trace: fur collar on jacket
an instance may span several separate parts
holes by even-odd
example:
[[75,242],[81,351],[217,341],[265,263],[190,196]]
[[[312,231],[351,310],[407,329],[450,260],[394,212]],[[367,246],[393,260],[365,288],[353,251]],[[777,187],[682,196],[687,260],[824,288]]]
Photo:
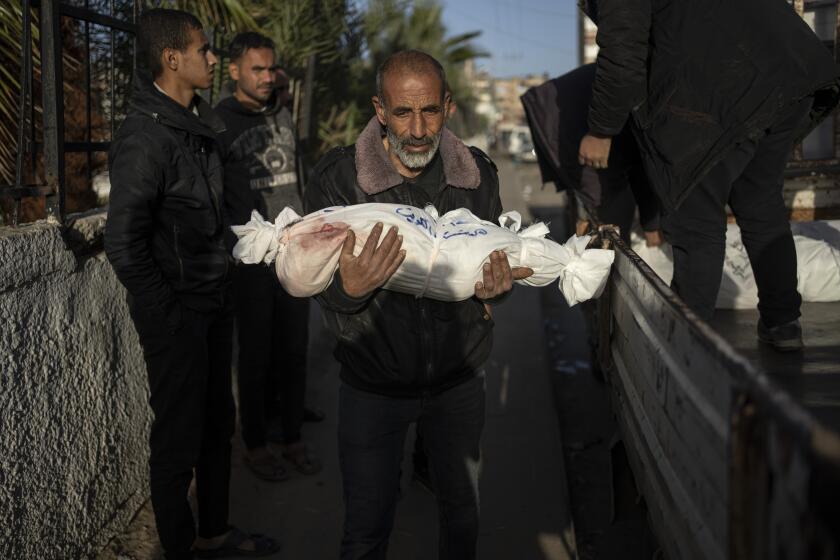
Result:
[[[360,135],[356,143],[355,156],[358,184],[367,195],[375,195],[403,183],[404,179],[393,166],[382,143],[383,129],[375,115]],[[444,174],[448,185],[464,189],[477,189],[480,183],[480,171],[469,148],[448,129],[444,127],[439,149],[442,159]]]

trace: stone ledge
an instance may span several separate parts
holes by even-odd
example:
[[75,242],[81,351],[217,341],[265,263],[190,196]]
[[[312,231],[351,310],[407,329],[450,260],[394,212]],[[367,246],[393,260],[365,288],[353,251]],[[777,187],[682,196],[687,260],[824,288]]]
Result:
[[67,248],[58,223],[51,220],[44,220],[12,228],[8,227],[0,228],[0,277],[0,292],[4,292],[58,272],[68,274],[76,268],[76,260]]
[[97,208],[87,212],[68,216],[64,235],[71,249],[77,253],[88,253],[102,250],[104,239],[104,234],[107,215],[107,208]]
[[151,419],[143,354],[125,302],[125,292],[100,248],[106,215],[101,211],[69,217],[67,227],[49,220],[13,228],[0,228],[0,327],[0,457],[0,559],[23,558],[53,559],[94,557],[112,536],[121,532],[148,496],[147,436]]
[[107,212],[102,208],[90,212],[68,216],[68,226],[63,227],[53,219],[40,220],[36,222],[15,227],[0,227],[0,289],[0,293],[7,291],[52,274],[59,273],[70,274],[78,267],[74,254],[88,254],[101,249]]

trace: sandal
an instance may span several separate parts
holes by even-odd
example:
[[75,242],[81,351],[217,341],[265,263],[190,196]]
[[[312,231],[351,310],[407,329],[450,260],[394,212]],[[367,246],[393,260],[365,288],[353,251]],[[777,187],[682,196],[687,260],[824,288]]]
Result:
[[302,474],[307,475],[314,475],[321,471],[322,465],[320,461],[314,454],[310,453],[305,445],[302,444],[298,451],[292,452],[288,451],[288,446],[284,447],[282,454],[283,458],[290,462],[295,469]]
[[[194,553],[197,558],[254,557],[266,556],[278,552],[281,547],[279,541],[260,534],[247,534],[234,527],[231,527],[227,536],[219,547],[209,549],[193,548]],[[243,543],[250,540],[254,545],[254,551],[240,547]]]
[[251,458],[246,453],[243,457],[243,462],[247,465],[254,475],[263,480],[274,482],[283,481],[289,479],[289,474],[286,468],[282,465],[278,459],[272,456],[257,460]]

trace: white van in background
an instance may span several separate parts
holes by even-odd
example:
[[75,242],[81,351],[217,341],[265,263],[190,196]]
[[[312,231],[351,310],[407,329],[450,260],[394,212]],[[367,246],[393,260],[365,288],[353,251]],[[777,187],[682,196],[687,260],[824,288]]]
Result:
[[513,124],[501,124],[497,129],[496,139],[497,137],[496,147],[497,151],[507,155],[518,161],[537,161],[530,129],[527,125]]

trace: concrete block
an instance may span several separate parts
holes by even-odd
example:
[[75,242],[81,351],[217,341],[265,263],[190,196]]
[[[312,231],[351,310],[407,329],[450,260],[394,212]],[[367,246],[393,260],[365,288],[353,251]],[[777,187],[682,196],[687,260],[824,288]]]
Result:
[[[0,229],[0,376],[0,547],[0,559],[91,558],[115,534],[123,529],[148,495],[147,438],[151,417],[147,404],[147,383],[141,348],[128,313],[124,291],[101,251],[79,262],[67,247],[57,224],[44,221],[27,227]],[[104,220],[101,216],[83,220],[86,238],[100,238]]]

